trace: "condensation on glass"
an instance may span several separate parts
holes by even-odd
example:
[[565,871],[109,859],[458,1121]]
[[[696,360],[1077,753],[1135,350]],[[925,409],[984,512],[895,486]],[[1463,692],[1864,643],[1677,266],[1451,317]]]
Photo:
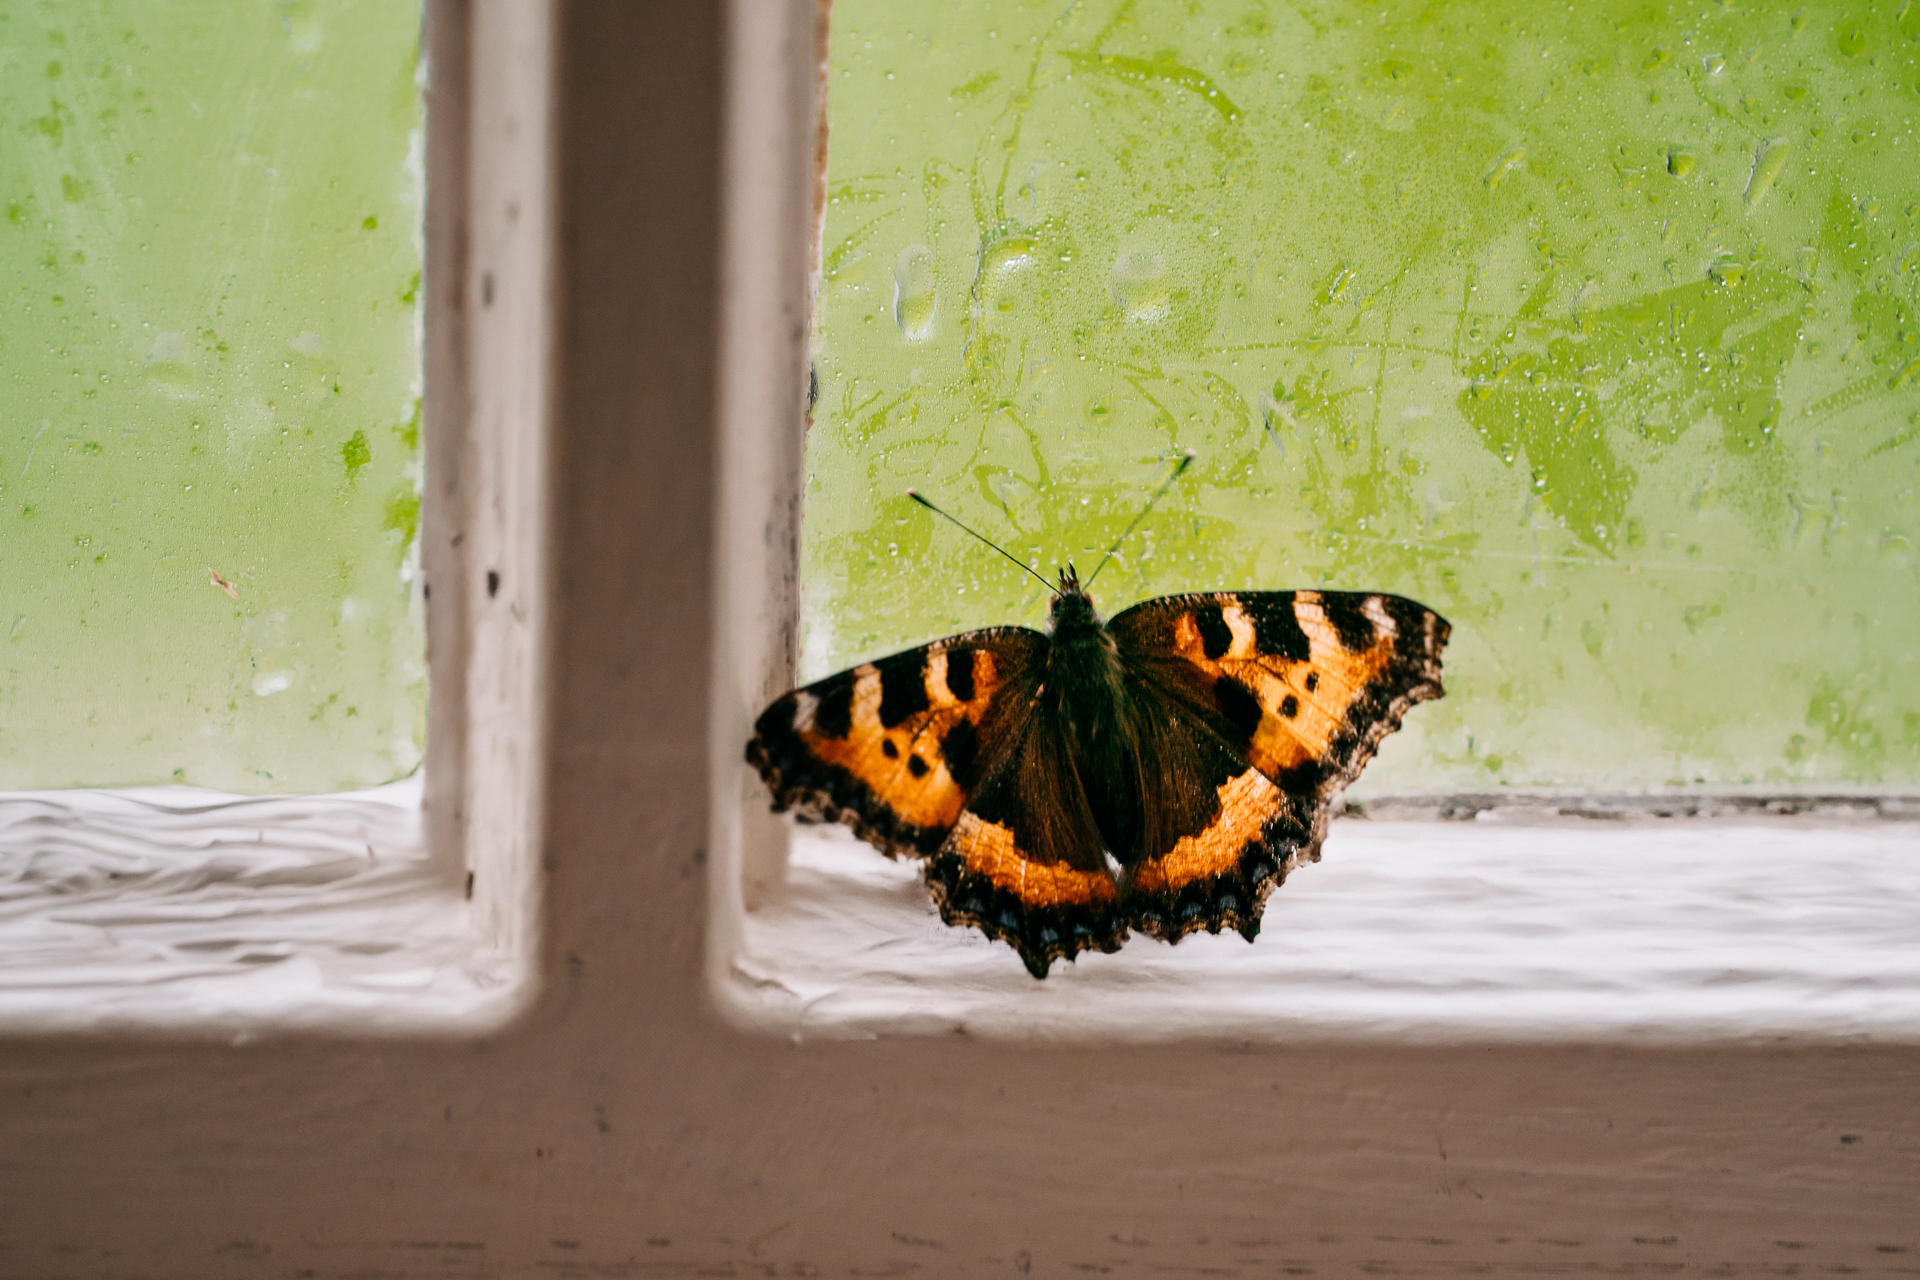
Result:
[[1920,776],[1920,317],[1920,5],[1370,4],[1039,5],[837,0],[833,31],[831,187],[818,330],[820,397],[807,460],[805,677],[947,631],[1045,617],[1038,587],[904,498],[916,485],[1038,567],[1098,557],[1184,448],[1199,461],[1099,583],[1108,612],[1146,595],[1221,587],[1383,589],[1417,597],[1454,620],[1445,702],[1420,709],[1368,776],[1372,791],[1710,787],[1911,789]]
[[382,3],[22,3],[0,3],[0,472],[0,787],[182,783],[240,791],[323,790],[386,781],[414,769],[423,749],[426,670],[414,547],[419,509],[421,107],[417,5]]

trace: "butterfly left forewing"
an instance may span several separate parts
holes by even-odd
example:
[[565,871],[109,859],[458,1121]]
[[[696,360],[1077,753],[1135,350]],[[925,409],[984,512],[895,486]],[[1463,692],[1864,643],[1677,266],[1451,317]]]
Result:
[[775,811],[793,810],[804,821],[841,822],[888,855],[926,856],[941,848],[975,787],[1016,745],[1047,641],[1041,634],[1024,628],[1004,627],[962,634],[856,667],[782,696],[759,717],[746,753],[773,793]]

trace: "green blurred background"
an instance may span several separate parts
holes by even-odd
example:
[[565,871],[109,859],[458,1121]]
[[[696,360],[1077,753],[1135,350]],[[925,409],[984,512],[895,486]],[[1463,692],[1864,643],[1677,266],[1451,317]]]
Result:
[[913,484],[1044,571],[1071,556],[1085,568],[1135,514],[1181,448],[1200,456],[1097,586],[1108,614],[1139,598],[1190,589],[1319,586],[1404,592],[1452,618],[1446,701],[1418,709],[1361,786],[1374,793],[1519,787],[1651,791],[1675,786],[1911,790],[1920,782],[1920,322],[1920,4],[1374,3],[836,0],[833,29],[831,183],[817,343],[820,395],[808,451],[804,564],[806,677],[960,628],[1045,618],[1039,586],[903,498]]
[[425,667],[412,549],[418,519],[420,115],[417,4],[214,0],[0,2],[0,593],[0,787],[176,782],[242,791],[319,790],[385,781],[414,769],[424,744]]
[[[839,0],[834,19],[832,182],[818,337],[821,396],[808,455],[804,671],[811,675],[965,626],[1044,618],[1038,586],[903,499],[916,484],[1038,566],[1097,557],[1185,447],[1200,460],[1098,583],[1106,609],[1178,589],[1315,586],[1403,591],[1454,619],[1447,701],[1420,709],[1362,784],[1375,792],[1520,786],[1641,790],[1686,785],[1912,790],[1920,781],[1920,323],[1919,4],[1770,6],[1092,3],[1048,5]],[[369,3],[0,3],[0,787],[178,781],[237,790],[313,790],[383,781],[413,769],[423,748],[425,676],[412,546],[418,519],[418,7]]]

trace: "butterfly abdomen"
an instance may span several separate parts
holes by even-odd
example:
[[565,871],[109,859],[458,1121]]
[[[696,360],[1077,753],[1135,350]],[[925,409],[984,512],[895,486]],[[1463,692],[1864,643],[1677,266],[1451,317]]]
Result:
[[[1105,851],[1118,860],[1129,857],[1137,841],[1140,827],[1140,790],[1129,766],[1133,746],[1127,675],[1117,645],[1085,592],[1069,589],[1054,602],[1052,643],[1048,664],[1048,700],[1042,713],[1060,718],[1063,738],[1070,743],[1075,772]],[[1088,850],[1086,855],[1097,861],[1103,850]]]

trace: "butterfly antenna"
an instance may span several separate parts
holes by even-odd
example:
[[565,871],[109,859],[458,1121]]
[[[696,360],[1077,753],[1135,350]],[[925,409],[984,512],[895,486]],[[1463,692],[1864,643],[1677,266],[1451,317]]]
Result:
[[1170,474],[1126,529],[1108,550],[1086,582],[1086,589],[1090,589],[1093,581],[1118,549],[1137,528],[1160,498],[1165,494],[1195,459],[1195,452],[1187,449]]
[[1059,595],[1058,589],[1030,567],[993,542],[960,521],[912,489],[907,489],[907,497],[945,519],[998,553],[1038,580],[1054,595]]

